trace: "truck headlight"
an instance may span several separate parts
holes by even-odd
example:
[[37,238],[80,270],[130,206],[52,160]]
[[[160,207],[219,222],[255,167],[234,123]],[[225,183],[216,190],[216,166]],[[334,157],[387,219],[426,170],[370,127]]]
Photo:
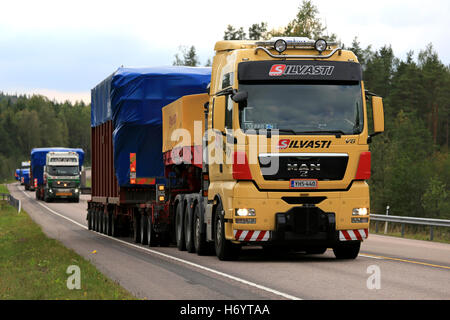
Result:
[[368,215],[368,208],[354,208],[352,214],[354,216],[364,216]]
[[49,193],[53,193],[53,190],[51,189],[49,189]]
[[79,191],[79,189],[77,187],[74,191],[76,192],[74,193],[78,193]]
[[255,209],[251,208],[247,209],[248,208],[237,208],[235,212],[235,216],[255,216],[256,214],[256,213]]

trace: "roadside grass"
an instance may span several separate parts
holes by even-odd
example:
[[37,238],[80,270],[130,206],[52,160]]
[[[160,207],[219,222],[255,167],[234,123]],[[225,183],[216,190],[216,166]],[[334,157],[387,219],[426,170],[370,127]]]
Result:
[[[411,225],[405,224],[404,234],[403,238],[419,240],[423,240],[430,241],[430,226]],[[384,234],[385,226],[385,222],[378,222],[378,233],[375,232],[376,228],[375,221],[370,221],[370,233],[375,234],[398,237],[402,237],[401,234],[401,224],[389,222],[387,232],[388,233]],[[433,227],[433,242],[450,243],[450,228],[442,227]]]
[[[119,285],[106,277],[101,273],[88,261],[63,245],[56,240],[47,238],[38,225],[34,223],[24,210],[19,215],[16,210],[4,201],[0,201],[0,300],[104,300],[127,300],[136,298]],[[81,289],[69,290],[67,285],[69,277],[73,275],[73,271],[67,274],[68,267],[74,265],[80,268]]]
[[0,193],[4,193],[9,194],[9,190],[7,188],[6,184],[0,184]]

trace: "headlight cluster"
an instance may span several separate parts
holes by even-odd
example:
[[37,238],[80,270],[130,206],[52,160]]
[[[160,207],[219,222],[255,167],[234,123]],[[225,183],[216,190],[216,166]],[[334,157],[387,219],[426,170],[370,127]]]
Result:
[[354,216],[365,216],[369,214],[368,209],[369,208],[354,208],[352,214]]
[[251,208],[247,209],[248,208],[240,208],[235,210],[235,216],[242,216],[240,217],[247,216],[255,216],[256,214],[256,213],[255,209]]

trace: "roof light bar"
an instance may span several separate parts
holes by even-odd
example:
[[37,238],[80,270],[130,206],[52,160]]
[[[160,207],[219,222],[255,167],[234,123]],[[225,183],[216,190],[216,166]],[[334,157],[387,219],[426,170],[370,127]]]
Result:
[[318,39],[317,41],[304,37],[278,37],[265,41],[259,41],[254,44],[264,47],[271,47],[280,53],[284,51],[280,51],[278,50],[284,41],[286,45],[286,49],[287,47],[298,48],[312,48],[317,50],[321,52],[325,51],[329,46],[334,46],[338,44],[335,42],[328,42],[323,39]]

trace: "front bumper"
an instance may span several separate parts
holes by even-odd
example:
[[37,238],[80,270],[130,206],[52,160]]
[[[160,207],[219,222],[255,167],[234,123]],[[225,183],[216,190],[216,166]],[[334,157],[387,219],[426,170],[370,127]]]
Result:
[[80,189],[76,188],[53,188],[48,190],[47,195],[52,198],[79,198],[80,194]]
[[[261,244],[261,242],[302,244],[309,245],[325,245],[330,246],[341,241],[350,241],[367,239],[369,223],[352,223],[352,209],[360,207],[369,207],[368,185],[363,182],[355,182],[349,190],[336,192],[312,192],[308,193],[300,192],[259,192],[253,184],[244,183],[236,185],[233,200],[233,209],[228,212],[230,230],[227,233],[227,239],[236,241]],[[242,223],[246,218],[234,216],[235,208],[254,208],[257,214],[247,219],[256,221],[253,223]],[[305,202],[305,198],[312,200]],[[300,199],[304,203],[299,203]]]

